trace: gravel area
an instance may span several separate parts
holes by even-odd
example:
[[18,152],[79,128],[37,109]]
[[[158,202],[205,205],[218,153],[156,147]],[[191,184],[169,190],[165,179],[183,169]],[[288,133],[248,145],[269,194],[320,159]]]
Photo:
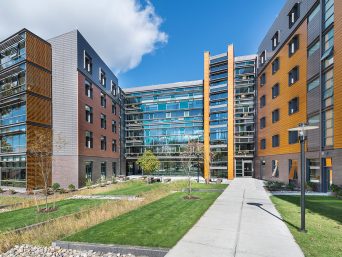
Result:
[[76,195],[69,198],[70,199],[90,199],[107,200],[130,200],[128,201],[135,200],[142,200],[144,199],[139,197],[133,196],[124,196],[102,195]]
[[0,254],[0,257],[93,257],[97,257],[101,256],[106,257],[146,257],[148,256],[135,256],[130,254],[124,255],[117,253],[103,253],[91,251],[80,251],[63,249],[59,247],[41,247],[29,245],[17,245],[11,249],[7,252],[3,254]]

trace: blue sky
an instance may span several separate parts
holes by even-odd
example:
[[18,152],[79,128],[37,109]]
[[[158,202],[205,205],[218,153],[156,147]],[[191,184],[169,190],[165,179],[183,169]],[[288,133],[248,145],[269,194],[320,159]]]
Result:
[[153,53],[144,56],[140,65],[133,69],[118,75],[120,86],[124,88],[128,87],[167,83],[190,80],[203,79],[203,51],[209,51],[213,54],[218,54],[226,51],[227,43],[233,43],[235,46],[235,55],[244,55],[256,53],[259,44],[285,2],[285,0],[151,0],[156,12],[163,20],[160,29],[168,34],[168,43],[158,47]]

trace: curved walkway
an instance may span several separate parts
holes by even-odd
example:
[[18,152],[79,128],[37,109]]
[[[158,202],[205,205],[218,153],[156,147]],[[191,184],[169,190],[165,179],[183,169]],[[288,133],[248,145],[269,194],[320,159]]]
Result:
[[272,203],[263,187],[263,182],[252,178],[237,178],[232,181],[229,186],[201,218],[194,226],[169,252],[165,257],[206,257],[210,256],[221,257],[290,257],[304,257],[303,253]]

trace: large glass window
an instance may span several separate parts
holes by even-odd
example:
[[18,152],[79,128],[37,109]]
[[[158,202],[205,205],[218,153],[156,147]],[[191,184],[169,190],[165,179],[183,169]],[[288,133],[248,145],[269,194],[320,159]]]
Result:
[[324,73],[323,78],[323,92],[322,96],[323,100],[323,107],[327,107],[332,105],[333,103],[334,84],[334,74],[333,69],[330,70]]
[[1,169],[0,180],[0,186],[22,187],[26,188],[26,156],[24,155],[15,156],[17,155],[12,155],[10,156],[6,156],[0,157],[0,165]]
[[328,110],[323,113],[323,145],[324,147],[329,146],[333,146],[334,127],[333,124],[333,116],[334,114],[332,109],[330,110]]
[[320,5],[319,3],[313,11],[312,11],[308,17],[308,21],[309,23],[315,18],[318,13],[319,15],[320,9]]
[[93,123],[93,108],[87,105],[85,105],[85,109],[86,121],[89,123]]
[[18,104],[10,105],[2,107],[0,111],[0,125],[4,126],[13,124],[25,122],[26,118],[26,107],[25,103],[20,103]]
[[324,0],[324,28],[326,28],[331,24],[333,23],[334,19],[334,0]]
[[86,161],[85,164],[85,174],[86,180],[92,180],[93,170],[93,162],[91,161]]
[[105,179],[106,177],[107,172],[106,171],[106,165],[107,167],[106,162],[101,162],[101,179]]
[[310,159],[308,160],[309,166],[308,168],[309,176],[308,180],[311,182],[316,183],[320,183],[321,173],[320,163],[319,159]]
[[0,146],[0,152],[3,153],[21,152],[25,152],[26,150],[26,134],[19,134],[15,135],[6,135],[1,137]]
[[314,89],[315,88],[316,88],[320,85],[320,81],[318,76],[317,78],[316,78],[308,83],[307,88],[308,91],[310,91]]
[[308,49],[308,57],[312,56],[318,49],[319,51],[320,46],[320,42],[319,40],[317,41],[311,45]]
[[26,88],[25,74],[25,70],[15,74],[13,74],[0,80],[0,97],[2,98],[9,97],[9,96],[23,92]]
[[324,41],[323,50],[322,59],[324,62],[324,68],[328,67],[330,65],[334,62],[334,58],[333,54],[334,48],[334,29],[332,28],[331,30],[327,32],[324,36]]
[[279,161],[277,160],[272,160],[272,177],[279,177]]

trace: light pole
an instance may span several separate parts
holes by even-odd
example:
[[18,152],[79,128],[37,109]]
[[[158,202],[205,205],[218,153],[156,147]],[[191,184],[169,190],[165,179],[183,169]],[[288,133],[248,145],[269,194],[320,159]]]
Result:
[[308,130],[313,130],[319,128],[316,126],[310,126],[304,123],[299,123],[298,127],[289,129],[289,131],[297,131],[298,133],[298,137],[300,142],[301,148],[301,196],[300,200],[301,214],[301,225],[300,230],[301,232],[305,232],[305,183],[306,179],[305,160],[305,146],[306,134]]

